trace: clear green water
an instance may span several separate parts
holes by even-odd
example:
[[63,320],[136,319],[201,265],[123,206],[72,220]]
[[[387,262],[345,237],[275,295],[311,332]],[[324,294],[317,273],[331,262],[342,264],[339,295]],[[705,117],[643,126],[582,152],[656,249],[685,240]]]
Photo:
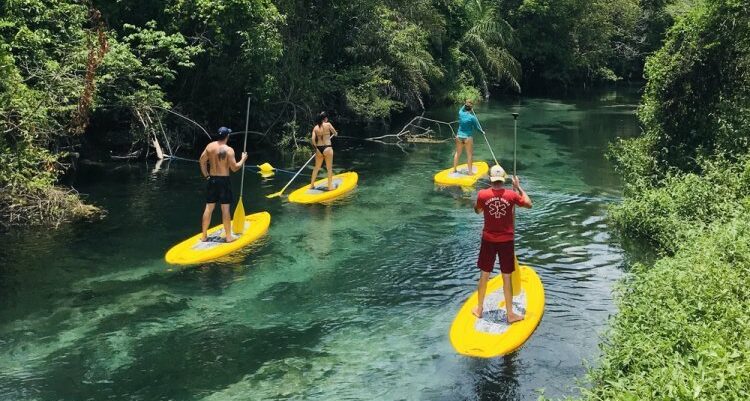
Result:
[[[576,381],[585,373],[584,361],[596,361],[598,340],[613,309],[611,288],[621,274],[624,256],[605,219],[607,205],[619,199],[621,186],[602,154],[609,140],[637,134],[633,95],[609,93],[584,100],[529,99],[520,104],[519,173],[535,203],[534,210],[518,212],[518,254],[522,261],[535,267],[543,279],[547,296],[546,313],[536,333],[521,350],[505,358],[478,360],[455,355],[448,340],[449,325],[461,304],[475,288],[478,242],[482,221],[471,209],[473,193],[434,189],[431,175],[450,164],[451,146],[418,144],[405,149],[353,141],[337,145],[336,167],[360,172],[360,186],[352,196],[331,206],[305,207],[263,197],[284,185],[287,174],[266,182],[252,172],[246,179],[245,210],[270,210],[273,223],[266,240],[228,261],[196,267],[171,269],[162,259],[166,249],[198,229],[204,184],[194,163],[166,162],[155,172],[153,162],[90,167],[74,183],[93,202],[110,210],[101,224],[68,226],[58,230],[5,235],[0,253],[0,400],[256,400],[279,399],[344,400],[534,400],[540,387],[550,396],[575,394]],[[489,103],[477,110],[502,163],[511,168],[513,130],[509,104]],[[434,110],[431,116],[452,120],[455,110]],[[477,142],[478,159],[492,160],[486,147]],[[253,152],[250,159],[263,162],[269,155]]]

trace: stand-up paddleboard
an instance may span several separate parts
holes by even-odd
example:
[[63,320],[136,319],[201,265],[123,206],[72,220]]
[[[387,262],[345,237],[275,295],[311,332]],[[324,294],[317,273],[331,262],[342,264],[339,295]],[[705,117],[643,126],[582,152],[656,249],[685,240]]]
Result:
[[531,267],[516,265],[516,271],[514,275],[518,274],[518,279],[514,278],[514,284],[520,283],[520,290],[513,297],[513,311],[525,315],[524,320],[511,324],[507,323],[503,290],[503,279],[501,274],[489,281],[484,303],[484,309],[482,320],[473,316],[472,309],[477,305],[478,297],[476,290],[464,304],[454,320],[450,330],[450,340],[454,348],[458,353],[469,356],[487,358],[505,355],[520,348],[536,329],[543,315],[545,302],[543,285],[537,273]]
[[358,176],[357,172],[346,172],[332,176],[334,189],[330,191],[327,190],[328,181],[326,177],[315,182],[314,186],[311,190],[309,183],[291,193],[288,197],[289,202],[304,204],[318,203],[332,200],[349,192],[357,186]]
[[467,164],[462,164],[457,167],[457,172],[454,172],[452,167],[439,172],[434,176],[435,183],[440,185],[459,186],[473,186],[477,180],[487,175],[489,170],[488,164],[484,162],[472,162],[472,174],[469,173]]
[[271,216],[267,211],[246,215],[243,234],[234,234],[235,240],[229,243],[225,242],[225,236],[223,224],[218,225],[208,230],[208,241],[202,242],[200,233],[172,247],[165,255],[166,262],[171,264],[188,265],[206,262],[227,255],[244,247],[264,235],[268,230],[271,220]]

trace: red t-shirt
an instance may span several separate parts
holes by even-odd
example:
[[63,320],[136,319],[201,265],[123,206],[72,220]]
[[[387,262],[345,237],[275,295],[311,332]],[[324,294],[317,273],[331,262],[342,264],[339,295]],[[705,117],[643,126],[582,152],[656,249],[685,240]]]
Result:
[[496,190],[491,188],[487,188],[479,191],[476,206],[483,208],[484,218],[484,225],[482,237],[484,240],[492,242],[505,242],[514,240],[514,206],[521,203],[521,196],[513,190],[505,189]]

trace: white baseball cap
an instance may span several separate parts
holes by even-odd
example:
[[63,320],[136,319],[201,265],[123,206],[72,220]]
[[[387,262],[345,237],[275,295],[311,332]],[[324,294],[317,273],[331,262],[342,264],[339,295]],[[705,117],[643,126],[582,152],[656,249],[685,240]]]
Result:
[[504,169],[499,165],[494,165],[490,170],[490,181],[493,182],[504,182],[507,180],[508,176]]

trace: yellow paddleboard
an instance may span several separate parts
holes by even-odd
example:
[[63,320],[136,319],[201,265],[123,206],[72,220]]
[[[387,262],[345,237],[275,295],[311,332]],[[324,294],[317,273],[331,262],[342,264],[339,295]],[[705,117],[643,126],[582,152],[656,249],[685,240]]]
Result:
[[464,304],[453,321],[450,331],[450,341],[456,351],[461,354],[469,356],[487,358],[505,355],[520,348],[536,329],[543,315],[545,302],[543,285],[537,273],[530,267],[517,265],[516,271],[520,276],[521,289],[513,299],[513,311],[526,315],[523,321],[507,325],[503,289],[503,279],[501,274],[490,280],[488,284],[484,305],[484,311],[482,319],[478,319],[473,315],[472,310],[477,304],[478,296],[476,290]]
[[462,164],[457,167],[457,172],[454,173],[452,167],[439,172],[434,177],[435,183],[440,185],[461,186],[473,186],[477,180],[487,175],[489,170],[488,164],[484,162],[473,162],[472,165],[473,174],[469,174],[467,164]]
[[332,200],[349,192],[357,186],[358,176],[357,172],[347,172],[333,176],[333,183],[334,189],[330,191],[327,190],[327,177],[326,177],[315,182],[314,189],[310,189],[310,185],[308,184],[296,190],[289,195],[288,200],[291,202],[303,204],[317,203]]
[[188,265],[200,263],[212,260],[227,255],[244,247],[264,235],[268,230],[272,216],[267,212],[260,212],[245,216],[244,232],[240,235],[234,234],[238,238],[234,241],[226,244],[225,240],[224,229],[222,224],[216,226],[208,230],[208,241],[204,242],[200,241],[201,235],[200,233],[174,246],[166,253],[165,258],[166,262],[171,264]]

